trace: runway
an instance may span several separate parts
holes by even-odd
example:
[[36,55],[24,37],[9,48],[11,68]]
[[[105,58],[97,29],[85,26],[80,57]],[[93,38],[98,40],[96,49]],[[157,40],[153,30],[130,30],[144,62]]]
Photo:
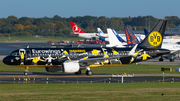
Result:
[[166,65],[180,65],[180,58],[177,58],[173,61],[175,62],[170,62],[169,59],[164,59],[164,61],[159,61],[159,58],[154,58],[156,59],[152,59],[140,62],[137,64],[153,64]]
[[[48,83],[78,83],[82,82],[91,83],[110,83],[108,82],[114,83],[121,82],[122,77],[112,77],[112,74],[93,74],[92,76],[88,76],[84,74],[80,75],[69,74],[57,73],[44,73],[30,72],[29,71],[28,76],[24,76],[24,73],[22,72],[0,72],[0,84],[23,83],[27,83],[27,81],[31,83],[44,83],[48,81]],[[9,43],[0,43],[0,60],[2,60],[5,56],[10,54],[13,50],[29,46],[30,47],[49,47],[49,43],[41,42],[18,42],[16,43],[13,42]],[[143,82],[163,82],[163,76],[162,74],[134,74],[133,77],[125,77],[125,75],[123,81],[124,83]],[[152,59],[145,61],[137,63],[139,64],[154,64],[173,65],[180,65],[180,59],[175,59],[175,61],[173,62],[168,61],[170,60],[165,59],[164,62],[159,62],[158,58],[154,59]],[[166,74],[164,75],[165,77],[164,82],[171,82],[172,80],[172,78],[174,78],[174,82],[180,82],[180,74]]]
[[[84,74],[80,75],[69,74],[57,73],[35,73],[31,72],[27,75],[29,76],[24,76],[23,72],[0,72],[0,84],[23,83],[31,83],[44,84],[48,82],[49,83],[60,83],[58,84],[65,83],[121,83],[122,81],[122,76],[116,77],[111,74],[95,74],[91,76],[88,76]],[[180,74],[165,74],[163,77],[163,74],[134,74],[133,77],[131,73],[128,77],[128,75],[124,75],[123,78],[123,83],[127,83],[144,82],[180,82]]]
[[51,45],[49,43],[43,42],[11,42],[3,43],[5,42],[0,42],[0,55],[3,56],[8,55],[13,51],[17,49],[24,48],[28,47],[26,46],[31,47],[48,47]]

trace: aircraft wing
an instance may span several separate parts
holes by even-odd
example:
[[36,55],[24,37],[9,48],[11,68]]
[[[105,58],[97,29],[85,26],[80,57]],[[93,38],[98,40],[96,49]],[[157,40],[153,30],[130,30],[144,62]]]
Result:
[[169,51],[160,51],[156,52],[153,52],[153,54],[150,53],[150,55],[155,56],[158,54],[169,54],[171,52]]
[[107,57],[93,58],[84,59],[80,59],[79,62],[86,63],[87,65],[91,65],[91,64],[99,62],[104,62],[106,60],[116,59],[121,58],[121,59],[129,57],[132,57],[132,55],[129,55],[125,56],[121,56]]
[[98,62],[104,62],[106,60],[116,59],[119,58],[123,59],[124,58],[132,57],[134,52],[135,52],[136,49],[138,45],[137,43],[131,50],[128,54],[129,55],[121,56],[107,57],[102,57],[94,58],[80,59],[79,62],[86,62],[86,64],[90,65],[90,64]]
[[180,50],[174,50],[173,52],[172,50],[170,54],[179,54],[180,52]]

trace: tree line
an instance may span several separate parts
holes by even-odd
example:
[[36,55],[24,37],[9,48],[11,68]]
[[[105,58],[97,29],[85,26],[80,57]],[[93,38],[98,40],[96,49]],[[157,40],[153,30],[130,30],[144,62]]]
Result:
[[[121,30],[123,31],[124,30],[124,26],[128,26],[133,30],[142,30],[145,28],[152,28],[157,21],[158,19],[152,16],[148,16],[128,17],[122,17],[124,18],[116,17],[112,17],[110,18],[103,16],[98,17],[94,16],[79,16],[75,17],[63,18],[57,15],[53,16],[55,17],[50,18],[46,17],[40,18],[32,18],[24,17],[18,18],[15,16],[9,16],[6,18],[1,18],[0,21],[0,37],[19,36],[24,36],[28,37],[37,36],[50,36],[73,37],[72,33],[71,35],[72,30],[70,24],[70,22],[75,22],[83,31],[88,32],[97,32],[97,27],[101,28],[104,32],[106,32],[106,28],[112,28],[116,30],[117,31]],[[180,25],[180,19],[176,16],[167,16],[164,18],[168,20],[168,24],[167,28],[173,28]]]

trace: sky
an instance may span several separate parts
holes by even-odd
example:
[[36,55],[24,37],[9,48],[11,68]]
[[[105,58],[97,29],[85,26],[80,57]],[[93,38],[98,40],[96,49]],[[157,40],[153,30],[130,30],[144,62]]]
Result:
[[49,17],[51,18],[56,15],[67,18],[71,17],[84,16],[88,15],[91,16],[96,16],[98,17],[103,16],[111,18],[112,17],[127,17],[131,16],[133,17],[150,15],[156,18],[163,18],[166,16],[178,16],[180,19],[180,0],[0,0],[0,18],[6,18],[9,16],[13,15],[19,18],[23,17],[40,18],[45,17]]

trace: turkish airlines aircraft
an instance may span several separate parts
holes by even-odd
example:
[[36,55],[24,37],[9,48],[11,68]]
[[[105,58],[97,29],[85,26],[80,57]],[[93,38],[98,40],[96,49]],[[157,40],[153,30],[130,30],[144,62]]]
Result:
[[99,37],[96,35],[99,33],[86,33],[79,28],[74,22],[70,22],[73,32],[73,34],[78,35],[78,37],[89,39],[94,38],[98,39]]

